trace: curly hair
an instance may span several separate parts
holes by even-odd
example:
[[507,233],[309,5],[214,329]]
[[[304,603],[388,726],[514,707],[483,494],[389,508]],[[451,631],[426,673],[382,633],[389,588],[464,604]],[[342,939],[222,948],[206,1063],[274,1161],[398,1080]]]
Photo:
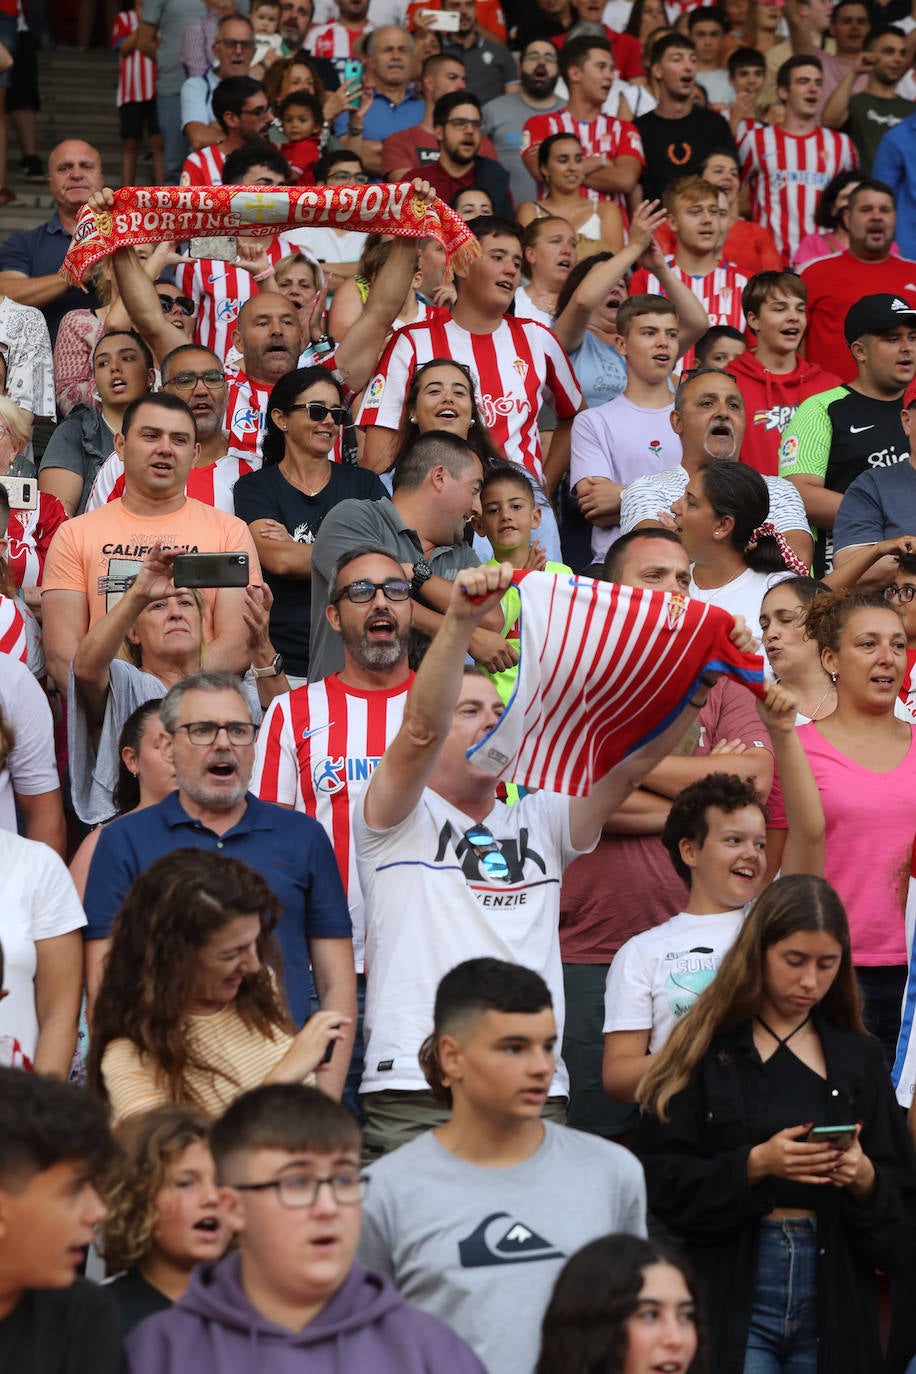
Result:
[[208,1144],[210,1123],[203,1115],[179,1106],[168,1106],[135,1116],[122,1125],[115,1137],[120,1150],[117,1166],[111,1170],[104,1189],[106,1213],[101,1232],[101,1248],[109,1273],[132,1269],[150,1253],[157,1216],[155,1197],[168,1182],[174,1165],[187,1148],[196,1143]]
[[[557,1279],[543,1319],[541,1350],[534,1374],[623,1374],[629,1345],[627,1321],[635,1313],[646,1269],[653,1265],[669,1265],[681,1273],[695,1305],[698,1301],[694,1278],[683,1258],[651,1241],[629,1234],[614,1234],[597,1238],[575,1253],[567,1262]],[[706,1367],[703,1325],[696,1316],[698,1350],[689,1367],[689,1374],[702,1374]]]
[[709,828],[708,810],[715,809],[728,815],[751,806],[758,807],[766,820],[764,805],[752,780],[723,772],[711,773],[682,789],[674,799],[662,832],[661,840],[679,876],[689,883],[692,876],[691,870],[681,856],[680,847],[682,840],[689,840],[701,848],[705,843]]
[[815,640],[821,653],[828,648],[838,653],[848,619],[858,610],[882,610],[894,612],[902,622],[902,617],[896,605],[886,600],[882,591],[860,591],[850,590],[840,594],[835,594],[825,588],[814,596],[809,605],[805,618],[805,632],[808,638]]
[[211,1076],[221,1072],[195,1055],[187,1037],[187,1012],[192,1000],[199,953],[211,937],[239,915],[259,914],[262,923],[257,945],[260,970],[243,978],[233,1003],[246,1027],[272,1040],[277,1031],[292,1033],[294,1028],[274,974],[281,958],[272,934],[280,918],[280,903],[259,873],[243,862],[197,849],[182,849],[156,860],[132,884],[114,921],[111,946],[92,1019],[86,1081],[102,1096],[107,1097],[100,1064],[106,1048],[114,1040],[124,1037],[155,1062],[172,1101],[200,1105],[186,1076],[191,1069]]

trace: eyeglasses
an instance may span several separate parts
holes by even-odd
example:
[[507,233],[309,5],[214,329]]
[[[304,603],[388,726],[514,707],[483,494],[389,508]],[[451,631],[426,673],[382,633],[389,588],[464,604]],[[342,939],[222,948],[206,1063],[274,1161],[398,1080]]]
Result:
[[246,115],[262,116],[271,113],[271,106],[267,104],[252,108],[242,108],[238,113]]
[[223,386],[226,380],[225,374],[217,369],[209,369],[202,372],[183,371],[176,374],[167,381],[165,385],[180,391],[191,391],[201,380],[209,390],[216,390]]
[[482,123],[481,119],[464,118],[459,117],[457,118],[450,118],[445,121],[446,125],[461,130],[473,130],[478,131],[482,128]]
[[326,185],[347,185],[351,184],[360,185],[364,185],[368,184],[368,177],[365,173],[344,171],[340,172],[333,171],[328,174],[326,181]]
[[288,407],[286,413],[290,414],[296,411],[306,411],[312,420],[319,422],[330,416],[332,423],[339,426],[345,424],[350,416],[345,406],[328,406],[323,403],[312,401],[314,402],[296,403]]
[[179,309],[186,317],[191,317],[195,312],[195,303],[192,298],[184,296],[177,296],[174,298],[164,295],[158,295],[158,299],[162,308],[164,314],[168,314],[174,309]]
[[243,51],[254,50],[256,43],[252,40],[237,40],[222,38],[217,41],[219,45],[229,49]]
[[469,828],[464,834],[464,840],[473,851],[485,873],[489,878],[507,881],[510,876],[509,866],[499,843],[485,825]]
[[337,1203],[344,1206],[355,1205],[363,1199],[370,1181],[368,1176],[348,1171],[329,1176],[316,1176],[305,1174],[290,1174],[277,1179],[256,1183],[229,1185],[242,1192],[261,1192],[269,1190],[276,1190],[278,1200],[283,1207],[291,1209],[302,1209],[310,1207],[316,1202],[320,1187],[325,1184],[330,1187]]
[[549,66],[554,65],[558,65],[558,58],[556,53],[529,52],[523,54],[522,59],[522,63],[543,63]]
[[916,586],[912,585],[906,585],[899,587],[893,584],[884,589],[884,598],[889,601],[897,600],[902,604],[910,604],[916,596]]
[[225,731],[229,744],[241,746],[251,745],[254,741],[257,731],[256,726],[249,722],[236,721],[224,723],[218,723],[211,721],[202,721],[182,724],[175,727],[175,734],[179,730],[186,730],[189,741],[194,745],[204,747],[215,743],[221,731]]
[[339,589],[335,599],[335,603],[345,596],[354,604],[365,604],[373,600],[380,589],[388,601],[404,601],[410,598],[410,585],[406,580],[391,578],[378,584],[368,580],[357,580]]

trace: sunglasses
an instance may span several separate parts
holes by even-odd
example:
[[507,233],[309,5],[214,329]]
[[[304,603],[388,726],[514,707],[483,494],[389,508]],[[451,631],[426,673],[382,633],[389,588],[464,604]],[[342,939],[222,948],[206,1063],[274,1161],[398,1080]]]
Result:
[[164,295],[158,295],[158,299],[164,314],[168,314],[175,308],[179,309],[185,316],[190,317],[194,315],[195,311],[195,302],[191,298],[179,295],[174,298]]
[[499,843],[486,826],[481,824],[469,828],[464,834],[464,840],[474,853],[480,865],[487,877],[502,881],[508,881],[510,877],[509,866]]
[[332,423],[339,426],[345,424],[349,417],[347,408],[343,406],[328,406],[323,403],[315,401],[316,402],[295,403],[287,408],[287,415],[297,411],[306,411],[312,420],[319,422],[330,416]]

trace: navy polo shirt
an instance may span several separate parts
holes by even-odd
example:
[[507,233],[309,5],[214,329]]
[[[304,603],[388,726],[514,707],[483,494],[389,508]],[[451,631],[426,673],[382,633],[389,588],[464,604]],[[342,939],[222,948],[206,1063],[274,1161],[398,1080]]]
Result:
[[240,821],[220,837],[186,813],[175,791],[160,803],[109,822],[102,830],[91,862],[84,905],[88,923],[83,935],[89,940],[108,938],[116,915],[131,884],[153,861],[182,847],[214,850],[247,863],[261,874],[282,904],[282,916],[276,932],[283,954],[282,982],[297,1026],[308,1019],[312,986],[307,942],[314,938],[351,938],[352,930],[347,902],[333,850],[323,828],[315,819],[246,794],[247,809]]
[[[60,269],[70,245],[71,235],[63,228],[56,209],[48,221],[32,229],[18,231],[10,235],[0,246],[0,271],[17,271],[31,278],[56,274]],[[62,317],[71,310],[91,310],[101,305],[100,299],[94,291],[85,292],[78,287],[71,287],[41,308],[48,326],[53,347]]]

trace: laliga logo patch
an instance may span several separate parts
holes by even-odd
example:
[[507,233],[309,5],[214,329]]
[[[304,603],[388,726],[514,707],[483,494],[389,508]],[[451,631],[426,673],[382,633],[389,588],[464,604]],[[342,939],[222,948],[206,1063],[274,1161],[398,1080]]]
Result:
[[370,407],[374,407],[380,404],[384,390],[385,384],[384,378],[381,374],[377,374],[370,382],[366,392],[366,405]]
[[249,406],[240,408],[234,412],[231,427],[233,432],[243,434],[259,432],[260,424],[260,414],[257,408]]
[[686,610],[687,600],[683,593],[677,592],[669,594],[667,613],[667,628],[673,632],[677,627]]
[[290,218],[290,205],[288,193],[284,191],[259,192],[253,191],[243,191],[232,196],[230,200],[230,209],[245,223],[276,223],[283,222]]

